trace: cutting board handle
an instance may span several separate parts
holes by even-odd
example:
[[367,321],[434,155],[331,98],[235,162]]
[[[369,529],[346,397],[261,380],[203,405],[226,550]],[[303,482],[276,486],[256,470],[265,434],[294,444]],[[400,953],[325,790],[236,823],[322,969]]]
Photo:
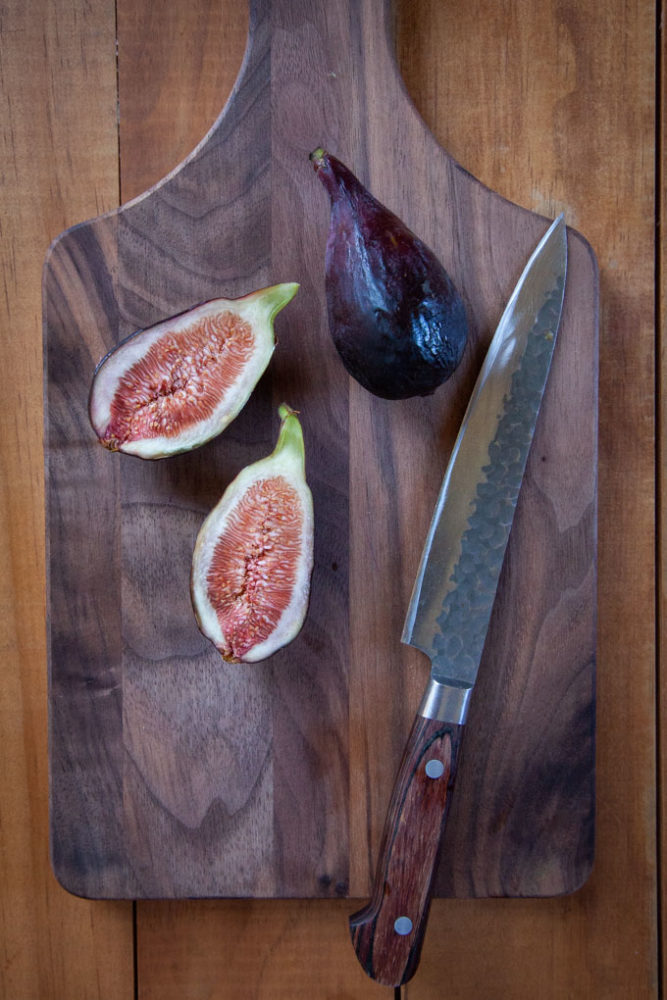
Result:
[[[243,63],[230,98],[231,103],[241,83],[247,83],[255,72],[263,79],[277,83],[302,80],[305,93],[319,77],[322,82],[321,93],[310,93],[313,98],[320,98],[333,84],[339,99],[374,118],[381,107],[390,108],[393,116],[400,112],[418,116],[401,76],[396,55],[392,9],[392,0],[338,0],[333,4],[328,0],[249,0],[249,18],[248,37]],[[328,122],[323,114],[323,131]],[[298,105],[304,94],[296,95]],[[263,64],[269,60],[269,72]]]
[[367,53],[369,45],[362,44],[362,40],[371,40],[373,49],[384,42],[391,47],[392,0],[338,0],[334,5],[328,0],[249,0],[249,38],[253,39],[265,25],[274,39],[280,30],[299,30],[304,24],[322,22],[330,36],[343,31],[356,39],[355,54],[361,61]]

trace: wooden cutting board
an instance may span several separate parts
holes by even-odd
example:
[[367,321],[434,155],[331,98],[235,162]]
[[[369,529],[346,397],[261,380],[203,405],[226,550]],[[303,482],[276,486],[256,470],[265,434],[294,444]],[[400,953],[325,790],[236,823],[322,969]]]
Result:
[[[421,653],[400,644],[402,622],[446,460],[486,348],[512,288],[548,222],[485,189],[438,146],[410,103],[395,66],[388,5],[382,0],[253,0],[246,57],[232,96],[208,136],[177,170],[138,200],[62,234],[49,251],[44,274],[52,859],[57,878],[72,892],[91,897],[255,896],[270,897],[365,896],[369,888],[393,777],[430,666]],[[571,231],[565,310],[552,371],[516,516],[474,699],[435,893],[456,896],[547,896],[573,891],[587,878],[593,860],[596,563],[597,273],[593,253],[582,237]],[[326,322],[323,274],[329,203],[307,160],[318,144],[335,153],[436,252],[464,294],[471,325],[471,342],[455,377],[430,398],[387,403],[348,380],[330,341]],[[240,295],[271,282],[300,281],[300,293],[278,318],[275,357],[243,412],[217,440],[190,454],[152,463],[99,448],[87,418],[87,398],[94,365],[123,336],[211,297]],[[199,525],[237,470],[272,449],[283,399],[301,412],[316,519],[315,564],[309,615],[300,636],[284,650],[255,666],[227,666],[197,630],[189,599],[189,561]]]

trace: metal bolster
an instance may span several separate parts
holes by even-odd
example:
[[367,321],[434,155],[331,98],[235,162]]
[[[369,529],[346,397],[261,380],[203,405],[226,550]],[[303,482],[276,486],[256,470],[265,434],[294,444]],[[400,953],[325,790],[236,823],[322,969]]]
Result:
[[425,718],[462,725],[466,720],[468,712],[469,703],[473,688],[450,685],[431,678],[425,692],[418,711],[419,715]]

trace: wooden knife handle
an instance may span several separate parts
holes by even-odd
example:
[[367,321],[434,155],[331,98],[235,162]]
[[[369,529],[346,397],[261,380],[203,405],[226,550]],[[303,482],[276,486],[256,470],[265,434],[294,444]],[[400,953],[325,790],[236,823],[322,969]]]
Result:
[[367,975],[383,985],[398,986],[408,981],[417,969],[428,915],[433,878],[455,776],[457,758],[464,726],[417,716],[413,725],[395,783],[385,825],[371,901],[366,907],[350,917],[350,934],[358,958]]

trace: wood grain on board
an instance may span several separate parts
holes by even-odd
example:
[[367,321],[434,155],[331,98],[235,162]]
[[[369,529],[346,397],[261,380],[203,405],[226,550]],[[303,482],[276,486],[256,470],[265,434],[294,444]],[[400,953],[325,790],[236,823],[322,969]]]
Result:
[[[404,993],[411,1000],[434,1000],[447,990],[462,997],[653,997],[658,995],[656,896],[654,621],[653,305],[655,8],[645,0],[616,0],[604,10],[612,31],[600,31],[599,7],[585,0],[562,4],[521,1],[511,10],[481,0],[463,5],[419,0],[397,4],[400,65],[410,93],[437,138],[473,175],[516,203],[551,216],[562,208],[594,246],[601,268],[599,630],[596,863],[585,889],[564,899],[435,901],[419,973]],[[40,280],[45,246],[63,227],[114,207],[117,171],[113,6],[99,0],[91,5],[10,4],[3,12],[3,132],[7,147],[3,218],[6,328],[2,361],[13,377],[1,401],[5,564],[3,640],[2,929],[1,995],[11,997],[125,997],[133,995],[131,909],[127,904],[78,901],[58,887],[48,867],[46,847],[46,754],[41,531]],[[137,995],[169,1000],[186,994],[218,997],[365,998],[387,994],[365,978],[349,950],[347,901],[217,901],[144,902],[137,906]],[[118,2],[120,87],[126,109],[138,106],[132,139],[121,143],[128,198],[148,188],[192,150],[216,116],[242,55],[243,5],[236,2],[164,3],[161,17],[150,22],[149,4]],[[198,36],[202,19],[220,40],[219,56],[204,65],[178,49],[184,38]],[[123,24],[152,24],[141,43],[123,33]],[[145,70],[152,59],[152,103],[145,104]],[[620,754],[618,733],[639,734]],[[183,113],[178,92],[198,95]]]
[[[52,847],[57,875],[72,892],[96,897],[235,896],[358,896],[368,892],[392,782],[427,673],[425,658],[400,645],[400,626],[447,457],[490,337],[517,278],[549,222],[488,191],[439,149],[406,97],[396,67],[385,4],[256,2],[251,6],[249,45],[232,97],[211,132],[176,172],[122,209],[69,231],[53,246],[45,268],[51,709]],[[436,884],[439,895],[552,895],[575,890],[588,877],[593,855],[597,334],[597,275],[592,250],[571,232],[563,322],[496,603]],[[437,253],[465,296],[472,331],[466,355],[454,377],[432,397],[394,403],[378,399],[349,380],[328,338],[323,297],[323,255],[329,208],[309,168],[308,153],[320,143],[338,153]],[[236,295],[281,280],[299,280],[300,294],[276,320],[279,349],[241,416],[212,444],[168,461],[148,462],[100,450],[88,425],[87,397],[94,364],[126,334],[212,297]],[[196,629],[189,598],[190,555],[199,524],[238,469],[271,450],[282,399],[300,411],[316,515],[315,562],[308,618],[299,638],[264,664],[248,669],[224,663]]]

